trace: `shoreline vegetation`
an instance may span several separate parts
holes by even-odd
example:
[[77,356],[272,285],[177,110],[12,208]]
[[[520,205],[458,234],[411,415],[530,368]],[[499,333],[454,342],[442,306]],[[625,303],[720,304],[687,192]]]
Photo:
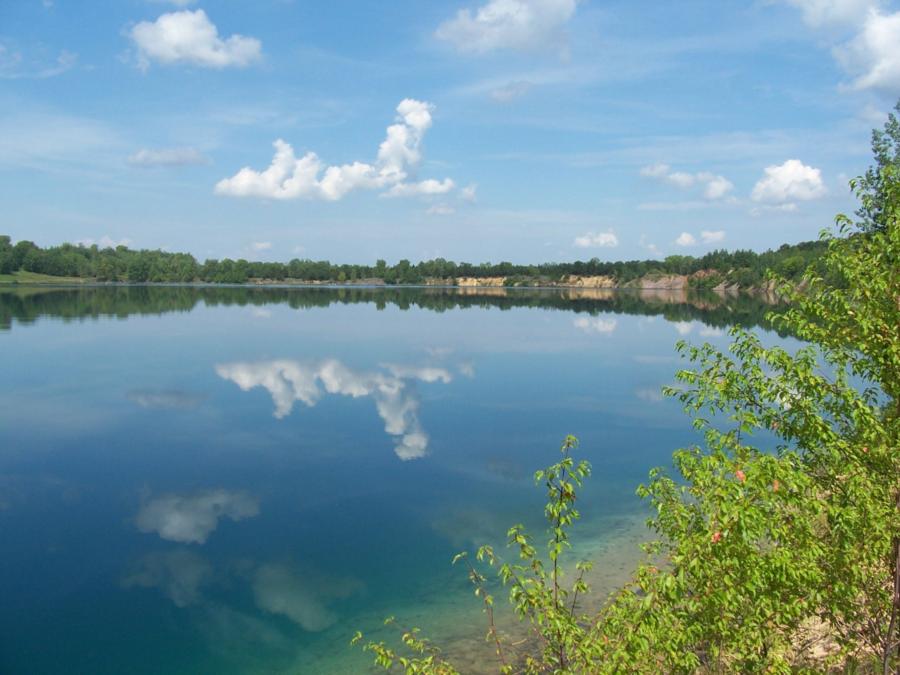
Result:
[[823,242],[803,242],[760,253],[748,250],[716,250],[699,257],[675,255],[663,259],[607,262],[597,260],[521,265],[508,262],[475,264],[454,262],[439,258],[414,264],[404,259],[392,266],[379,259],[374,266],[294,259],[287,263],[223,259],[199,262],[190,254],[150,250],[133,250],[123,246],[108,248],[67,244],[43,249],[26,239],[13,244],[10,236],[0,235],[0,285],[160,284],[192,284],[388,286],[448,286],[464,288],[573,288],[663,290],[706,290],[771,294],[775,287],[767,280],[770,272],[799,283],[806,269],[818,266],[825,249]]

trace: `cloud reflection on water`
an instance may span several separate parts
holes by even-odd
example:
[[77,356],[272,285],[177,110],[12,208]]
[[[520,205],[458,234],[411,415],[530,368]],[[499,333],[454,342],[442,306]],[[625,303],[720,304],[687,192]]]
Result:
[[201,599],[200,588],[211,581],[213,574],[213,568],[205,559],[193,552],[185,549],[178,549],[171,551],[150,553],[141,559],[130,574],[123,579],[122,584],[124,588],[140,587],[145,588],[157,588],[178,607],[185,607],[197,604]]
[[289,415],[297,400],[312,408],[325,393],[343,395],[355,398],[372,396],[387,433],[396,439],[395,452],[401,460],[418,459],[426,454],[429,438],[422,428],[418,415],[419,397],[412,385],[413,381],[450,383],[453,378],[447,369],[432,366],[418,367],[394,364],[382,365],[387,372],[353,370],[336,359],[307,363],[285,359],[267,361],[218,364],[215,369],[219,376],[236,384],[244,391],[261,386],[270,393],[275,406],[274,417],[281,419]]
[[145,533],[156,532],[162,539],[182,543],[191,543],[204,544],[211,533],[217,528],[219,519],[226,517],[234,521],[238,521],[257,516],[259,512],[259,503],[257,499],[243,492],[233,492],[222,489],[215,489],[188,496],[170,494],[151,499],[143,504],[136,518],[137,529]]

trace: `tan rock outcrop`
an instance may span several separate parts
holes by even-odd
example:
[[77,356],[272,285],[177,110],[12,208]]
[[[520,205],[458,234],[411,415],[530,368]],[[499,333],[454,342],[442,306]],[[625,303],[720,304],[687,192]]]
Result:
[[480,278],[470,277],[458,277],[456,280],[456,285],[462,287],[503,287],[507,277],[484,277]]

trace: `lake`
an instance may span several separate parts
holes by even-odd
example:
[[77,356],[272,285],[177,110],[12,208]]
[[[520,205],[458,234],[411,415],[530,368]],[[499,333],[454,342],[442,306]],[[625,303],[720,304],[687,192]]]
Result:
[[577,553],[599,560],[594,584],[602,594],[627,576],[646,533],[646,507],[633,493],[652,466],[668,464],[673,449],[699,440],[679,406],[659,393],[680,366],[673,347],[679,338],[727,346],[729,325],[753,327],[773,343],[782,339],[760,327],[768,306],[746,297],[726,298],[582,290],[156,287],[100,287],[75,289],[19,288],[0,291],[0,672],[36,674],[366,673],[370,657],[347,646],[355,629],[385,640],[382,618],[393,614],[403,626],[419,625],[472,673],[485,669],[484,620],[463,569],[449,565],[454,553],[489,542],[501,549],[507,527],[520,522],[542,536],[543,491],[533,485],[532,472],[556,461],[563,436],[574,433],[595,470],[579,501],[584,519],[575,529]]

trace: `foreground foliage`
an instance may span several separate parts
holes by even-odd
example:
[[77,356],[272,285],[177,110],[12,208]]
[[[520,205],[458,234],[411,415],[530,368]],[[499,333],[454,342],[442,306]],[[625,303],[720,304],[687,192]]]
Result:
[[[570,457],[575,439],[565,440],[562,461],[535,476],[547,488],[550,535],[546,552],[540,552],[519,525],[509,530],[509,543],[519,560],[505,563],[489,546],[480,548],[469,571],[489,619],[488,639],[495,644],[500,672],[559,673],[822,672],[831,669],[900,672],[900,126],[892,115],[884,133],[875,134],[876,166],[853,184],[861,201],[859,224],[839,216],[835,231],[822,234],[827,250],[820,270],[807,270],[803,293],[787,282],[782,290],[792,298],[791,310],[772,319],[810,345],[793,351],[767,346],[754,334],[735,328],[728,351],[678,344],[689,365],[667,393],[681,400],[706,443],[674,453],[675,478],[658,468],[639,491],[655,508],[650,524],[658,536],[630,583],[592,613],[584,613],[577,601],[590,591],[583,577],[589,566],[576,564],[573,584],[564,586],[562,561],[570,527],[577,518],[576,491],[591,467]],[[518,616],[532,625],[536,638],[525,652],[513,653],[493,626],[493,597],[485,592],[483,566],[496,568]],[[384,643],[363,643],[384,669],[399,666],[408,673],[454,673],[435,647],[412,632],[403,638],[416,656],[406,661]]]

